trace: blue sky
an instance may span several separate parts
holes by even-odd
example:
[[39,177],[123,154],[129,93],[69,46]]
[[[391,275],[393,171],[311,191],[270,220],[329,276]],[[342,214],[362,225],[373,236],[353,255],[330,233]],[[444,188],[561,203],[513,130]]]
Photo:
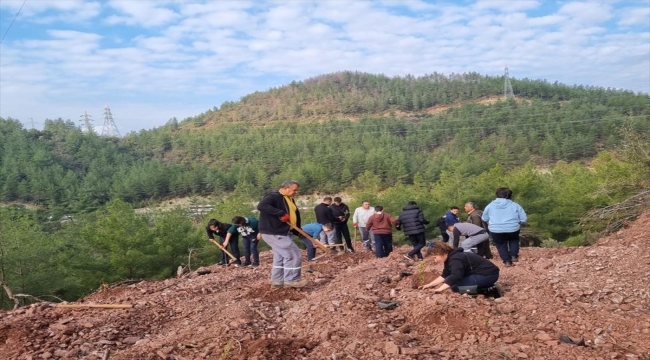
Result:
[[542,79],[554,82],[621,88],[650,94],[650,0],[630,1],[531,1],[524,0],[484,1],[279,1],[275,2],[245,1],[141,0],[111,1],[73,0],[26,0],[13,25],[8,27],[24,0],[0,0],[0,34],[6,36],[0,45],[0,116],[18,119],[31,128],[31,118],[40,129],[44,119],[60,117],[78,122],[85,110],[91,115],[96,129],[101,130],[104,103],[110,105],[114,120],[122,134],[163,125],[172,117],[180,119],[197,115],[226,101],[235,101],[250,93],[331,72],[349,70],[390,75],[475,72],[500,76],[507,63],[512,77]]

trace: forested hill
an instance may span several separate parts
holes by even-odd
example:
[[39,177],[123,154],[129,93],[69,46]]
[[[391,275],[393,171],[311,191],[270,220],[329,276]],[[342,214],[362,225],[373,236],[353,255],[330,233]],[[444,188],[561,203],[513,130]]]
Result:
[[[224,103],[220,108],[180,122],[173,120],[158,129],[131,134],[121,139],[108,139],[81,132],[73,121],[47,120],[42,131],[24,129],[17,120],[0,119],[0,201],[33,203],[62,212],[87,212],[98,208],[111,199],[121,199],[133,204],[180,196],[229,193],[239,187],[253,198],[287,178],[302,181],[304,191],[336,192],[358,183],[363,174],[375,175],[381,189],[417,182],[436,183],[445,171],[474,176],[500,166],[510,169],[530,161],[545,167],[558,161],[589,160],[603,150],[620,147],[622,127],[643,135],[649,132],[650,100],[649,95],[617,90],[553,84],[544,81],[511,79],[516,99],[482,103],[481,98],[497,99],[502,93],[504,78],[469,74],[446,76],[436,74],[420,77],[392,77],[342,71],[246,96],[236,103]],[[427,111],[445,105],[455,104],[444,111]]]
[[[504,76],[487,76],[474,73],[445,75],[436,73],[419,77],[410,76],[392,77],[356,72],[339,72],[313,78],[245,96],[239,102],[225,102],[219,107],[183,123],[188,126],[209,126],[217,124],[239,122],[250,124],[267,125],[275,121],[309,121],[336,118],[358,118],[362,116],[381,116],[396,113],[426,114],[434,108],[475,102],[485,98],[504,97]],[[556,101],[579,100],[584,102],[606,106],[630,106],[639,108],[648,107],[642,96],[633,104],[635,96],[632,92],[580,86],[568,86],[556,83],[552,84],[545,81],[512,78],[511,82],[516,96],[521,99]]]

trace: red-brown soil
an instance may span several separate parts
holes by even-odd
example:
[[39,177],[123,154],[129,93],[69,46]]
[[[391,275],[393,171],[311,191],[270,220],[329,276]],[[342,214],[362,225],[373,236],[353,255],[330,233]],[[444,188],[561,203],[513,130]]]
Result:
[[[303,275],[312,282],[307,288],[271,290],[268,282],[271,258],[269,253],[262,254],[262,267],[255,269],[211,266],[212,273],[203,276],[193,272],[182,277],[156,282],[148,281],[102,289],[77,303],[134,304],[130,309],[83,309],[57,308],[53,303],[41,303],[0,313],[0,359],[242,359],[537,359],[650,359],[650,214],[645,214],[627,227],[598,241],[594,246],[578,248],[523,248],[520,261],[512,268],[502,268],[500,281],[506,290],[505,296],[497,299],[434,293],[416,289],[417,284],[435,278],[441,267],[427,259],[422,267],[401,258],[410,247],[399,247],[389,258],[378,259],[366,252],[324,257],[315,264],[303,263]],[[375,304],[380,300],[400,301],[400,306],[383,311]],[[561,343],[561,335],[585,342],[585,346]]]

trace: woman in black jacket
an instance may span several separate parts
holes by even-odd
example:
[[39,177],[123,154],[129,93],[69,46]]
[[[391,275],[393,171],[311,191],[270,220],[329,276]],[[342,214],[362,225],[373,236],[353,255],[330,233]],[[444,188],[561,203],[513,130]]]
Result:
[[410,260],[415,260],[412,258],[416,255],[419,261],[423,261],[421,250],[425,245],[425,225],[430,223],[425,219],[422,211],[415,201],[409,201],[400,214],[398,219],[398,223],[404,232],[409,238],[414,248],[406,255],[404,257]]
[[[454,249],[447,244],[440,242],[435,242],[433,248],[433,257],[435,261],[444,263],[444,268],[441,276],[430,283],[421,287],[421,289],[425,289],[439,285],[441,285],[433,291],[439,293],[451,288],[452,291],[459,292],[458,286],[469,286],[476,285],[478,292],[485,293],[487,289],[492,289],[499,277],[499,268],[490,261],[471,252],[466,252],[461,248]],[[498,292],[500,297],[500,290],[497,285]]]

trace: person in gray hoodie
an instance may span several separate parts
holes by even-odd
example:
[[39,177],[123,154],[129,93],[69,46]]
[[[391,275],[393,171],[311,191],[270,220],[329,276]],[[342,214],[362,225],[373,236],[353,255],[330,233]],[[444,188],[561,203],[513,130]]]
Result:
[[513,192],[508,188],[498,188],[496,191],[496,199],[486,206],[481,217],[483,221],[488,222],[488,228],[502,260],[506,266],[512,266],[512,263],[518,261],[519,251],[519,236],[521,224],[526,222],[527,216],[523,208],[511,199]]

